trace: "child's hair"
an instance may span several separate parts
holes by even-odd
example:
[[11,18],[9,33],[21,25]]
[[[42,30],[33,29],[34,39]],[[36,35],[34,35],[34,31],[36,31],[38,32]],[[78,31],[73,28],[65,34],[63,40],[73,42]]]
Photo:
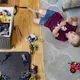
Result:
[[76,44],[72,43],[71,44],[75,47],[79,47],[80,45],[80,39]]
[[[75,47],[79,47],[80,46],[80,38],[79,41],[75,44],[76,43],[70,43]],[[80,32],[77,32],[77,34],[79,35],[79,39],[80,37]]]

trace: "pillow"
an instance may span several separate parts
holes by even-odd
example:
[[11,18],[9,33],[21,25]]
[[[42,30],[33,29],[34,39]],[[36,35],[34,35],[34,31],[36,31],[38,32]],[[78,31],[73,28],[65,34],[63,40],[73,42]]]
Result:
[[65,10],[76,7],[80,7],[80,0],[61,0],[61,2],[63,10]]

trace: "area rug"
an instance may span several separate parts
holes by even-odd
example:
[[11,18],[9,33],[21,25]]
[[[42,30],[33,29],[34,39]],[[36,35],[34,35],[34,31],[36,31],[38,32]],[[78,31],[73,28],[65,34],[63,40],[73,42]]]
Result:
[[[22,71],[30,70],[31,61],[31,57],[29,53],[28,55],[28,52],[0,52],[0,70],[2,73],[3,74],[10,77],[10,80],[20,80],[20,75]],[[27,58],[27,63],[25,66],[23,63],[22,57],[21,56],[22,54],[26,54]],[[2,62],[4,59],[6,55],[6,54],[10,53],[11,54],[10,58],[9,58],[5,61],[4,61],[2,65]],[[27,80],[28,80],[28,79],[27,78]]]

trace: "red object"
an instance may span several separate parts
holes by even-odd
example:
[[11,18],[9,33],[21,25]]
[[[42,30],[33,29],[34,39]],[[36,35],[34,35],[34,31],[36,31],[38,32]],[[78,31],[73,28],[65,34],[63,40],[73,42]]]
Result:
[[69,63],[70,65],[70,69],[71,73],[75,73],[76,71],[80,71],[80,63],[73,62]]

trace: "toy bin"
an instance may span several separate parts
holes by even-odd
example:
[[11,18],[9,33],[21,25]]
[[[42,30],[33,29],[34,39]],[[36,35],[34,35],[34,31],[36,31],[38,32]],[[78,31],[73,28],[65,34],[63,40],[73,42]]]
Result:
[[13,15],[14,11],[14,7],[0,7],[0,49],[10,49],[12,46],[12,35],[13,29],[12,31],[13,27],[13,19],[14,13]]

